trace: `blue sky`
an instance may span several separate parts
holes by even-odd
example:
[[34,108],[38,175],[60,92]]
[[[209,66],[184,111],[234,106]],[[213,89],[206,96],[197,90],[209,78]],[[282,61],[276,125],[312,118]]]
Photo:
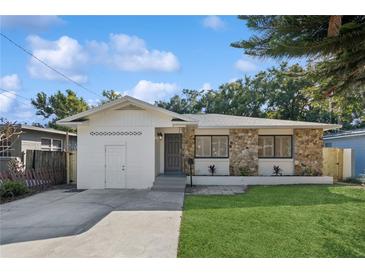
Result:
[[[29,50],[39,58],[99,95],[105,89],[111,89],[149,101],[167,99],[184,88],[199,89],[217,88],[221,84],[248,75],[252,75],[263,69],[275,65],[275,61],[254,59],[244,55],[242,50],[229,47],[231,42],[247,38],[252,34],[245,26],[245,22],[234,16],[63,16],[59,17],[49,16],[8,17],[1,17],[1,32]],[[94,104],[101,98],[60,77],[1,37],[1,56],[0,65],[1,87],[13,92],[0,95],[0,116],[20,122],[44,122],[41,117],[36,117],[35,111],[23,97],[34,98],[36,93],[42,91],[51,94],[58,90],[72,89],[87,100],[90,104]]]

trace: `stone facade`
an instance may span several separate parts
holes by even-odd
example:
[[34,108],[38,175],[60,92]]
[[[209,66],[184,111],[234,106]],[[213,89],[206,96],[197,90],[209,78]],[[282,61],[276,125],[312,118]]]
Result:
[[240,169],[243,168],[249,171],[250,175],[254,176],[258,174],[258,129],[230,129],[229,138],[229,167],[231,176],[240,176]]
[[323,163],[323,129],[294,129],[294,167],[295,175],[301,176],[302,175],[322,175]]
[[[195,129],[192,127],[186,126],[188,127],[182,128],[182,154],[183,168],[183,172],[186,174],[190,174],[190,167],[188,163],[188,159],[190,158],[194,159],[195,133]],[[194,164],[192,167],[192,172],[194,176]]]

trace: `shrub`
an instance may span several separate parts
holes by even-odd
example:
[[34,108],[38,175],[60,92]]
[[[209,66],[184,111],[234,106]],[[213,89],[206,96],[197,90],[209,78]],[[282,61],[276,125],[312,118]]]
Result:
[[3,198],[15,197],[18,196],[23,195],[29,192],[29,190],[26,185],[22,182],[16,181],[12,181],[8,180],[3,182],[0,184],[0,196]]
[[344,181],[344,182],[354,184],[360,184],[364,183],[359,179],[355,178],[346,178]]
[[209,167],[208,167],[210,172],[212,175],[213,176],[216,171],[216,169],[215,165],[209,165]]
[[273,168],[273,175],[278,176],[280,176],[278,175],[282,176],[282,169],[278,166],[274,165]]
[[244,167],[240,167],[239,169],[241,177],[242,176],[250,176],[252,174],[250,169],[248,168],[250,167],[245,166]]

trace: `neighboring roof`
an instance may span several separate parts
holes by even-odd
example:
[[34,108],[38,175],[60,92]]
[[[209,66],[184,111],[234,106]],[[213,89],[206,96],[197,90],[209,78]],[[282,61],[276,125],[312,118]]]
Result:
[[288,128],[322,128],[325,130],[340,128],[342,126],[335,124],[330,124],[310,122],[293,121],[289,120],[270,119],[249,117],[228,115],[218,114],[184,114],[183,116],[188,117],[186,118],[197,120],[199,128],[217,128],[215,127],[224,128]]
[[345,138],[359,136],[365,136],[365,129],[363,128],[364,129],[347,130],[339,131],[335,133],[333,133],[323,136],[323,139],[327,140],[332,139]]
[[96,113],[119,105],[123,103],[130,103],[145,109],[155,110],[156,111],[173,117],[179,119],[189,122],[193,122],[190,120],[186,120],[189,118],[182,116],[182,115],[156,106],[141,100],[128,96],[124,96],[121,98],[102,105],[83,112],[77,114],[57,121],[57,124],[71,124],[79,122],[91,115]]
[[[66,135],[67,133],[67,132],[50,128],[44,128],[28,125],[20,125],[21,129],[28,130],[44,132],[56,134]],[[69,136],[77,136],[77,134],[68,132]]]

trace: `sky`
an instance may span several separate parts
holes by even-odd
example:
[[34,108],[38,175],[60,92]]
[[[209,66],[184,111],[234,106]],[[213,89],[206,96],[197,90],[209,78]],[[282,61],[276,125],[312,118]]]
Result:
[[260,71],[277,64],[277,61],[257,59],[244,55],[243,50],[230,47],[231,42],[249,38],[252,34],[243,21],[234,16],[0,16],[1,32],[25,48],[47,64],[88,89],[84,89],[72,82],[65,79],[19,49],[4,38],[0,36],[0,87],[12,92],[0,91],[0,116],[13,121],[30,123],[34,122],[45,123],[45,119],[35,114],[36,110],[30,104],[30,98],[34,98],[37,93],[42,91],[48,94],[69,89],[73,90],[90,104],[97,104],[103,90],[111,89],[152,103],[156,100],[167,100],[185,88],[202,90],[213,89],[224,83],[236,80],[247,75],[253,75]]

